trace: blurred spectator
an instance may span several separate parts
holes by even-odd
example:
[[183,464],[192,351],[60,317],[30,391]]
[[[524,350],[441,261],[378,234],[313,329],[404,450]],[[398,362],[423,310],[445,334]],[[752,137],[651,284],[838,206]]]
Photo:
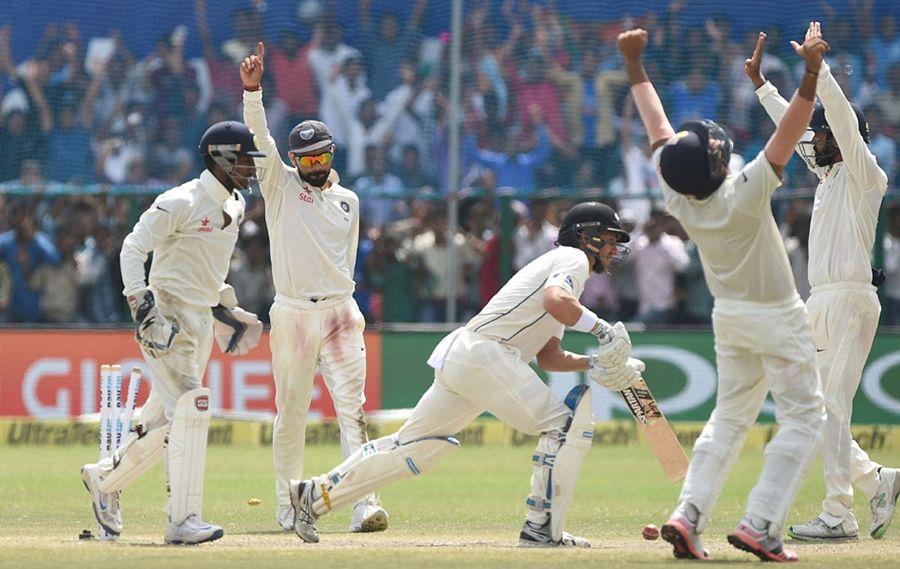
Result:
[[288,30],[283,32],[279,41],[266,55],[266,64],[270,69],[275,81],[274,89],[276,97],[285,103],[288,116],[287,123],[292,127],[303,120],[315,117],[319,110],[318,87],[310,60],[312,51],[318,48],[321,43],[321,28],[317,26],[311,40],[304,47],[298,33]]
[[56,242],[61,260],[58,265],[44,264],[34,270],[29,281],[29,287],[40,295],[41,303],[41,311],[46,321],[52,323],[71,323],[79,320],[77,313],[79,296],[78,279],[78,270],[75,258],[75,240],[67,228],[61,228],[57,234]]
[[788,228],[788,234],[785,239],[785,248],[787,252],[798,294],[805,301],[809,298],[811,291],[808,275],[809,251],[809,246],[808,242],[811,218],[811,212],[806,211],[794,216]]
[[[229,46],[229,55],[225,57],[215,45],[210,32],[206,12],[206,0],[195,0],[195,8],[198,30],[202,45],[204,59],[216,98],[230,105],[238,104],[243,89],[239,75],[235,71],[241,60],[246,54],[251,53],[251,48],[256,44],[247,39],[248,46],[244,46],[244,42],[239,41],[235,44],[225,44],[223,48]],[[233,19],[235,31],[242,30],[242,33],[253,33],[246,31],[243,18],[246,12],[239,10],[234,13]],[[256,33],[254,42],[262,38],[261,33]],[[250,18],[255,18],[255,14],[251,14]],[[210,125],[218,121],[210,121]]]
[[57,265],[60,261],[59,253],[48,236],[37,231],[33,215],[24,204],[20,204],[12,214],[12,229],[0,235],[0,261],[6,262],[12,281],[12,293],[9,311],[9,321],[17,323],[38,322],[42,320],[40,291],[31,288],[30,283],[34,272],[44,265]]
[[678,237],[665,233],[669,217],[663,210],[653,210],[643,228],[643,234],[635,238],[630,260],[635,264],[637,285],[639,294],[639,308],[637,320],[649,324],[664,324],[671,323],[677,307],[675,288],[676,275],[687,268],[689,261],[684,243]]
[[866,118],[869,124],[870,132],[869,150],[875,155],[878,165],[886,172],[890,183],[896,183],[897,146],[895,140],[898,125],[889,123],[882,115],[878,107],[872,106],[865,111]]
[[467,135],[463,152],[472,156],[477,164],[494,172],[497,188],[506,187],[515,189],[518,196],[531,196],[536,190],[536,172],[549,157],[551,149],[545,127],[541,126],[538,129],[538,138],[536,144],[530,146],[525,138],[518,131],[510,131],[507,135],[503,152],[499,152],[478,148],[475,143],[474,135]]
[[233,287],[242,307],[267,319],[269,310],[274,298],[274,293],[272,277],[267,247],[262,236],[256,236],[247,240],[243,248],[235,251],[227,281]]
[[619,310],[617,292],[615,282],[611,274],[607,273],[599,274],[591,273],[585,285],[585,288],[580,299],[581,303],[592,310],[606,320],[611,321],[618,320]]
[[19,109],[13,109],[5,115],[0,117],[0,182],[20,178],[22,163],[31,158],[44,155],[46,146],[46,138],[42,132],[28,129],[26,113]]
[[419,148],[411,144],[403,147],[402,152],[402,159],[399,165],[394,172],[401,180],[404,187],[409,191],[417,190],[427,186],[434,188],[436,185],[436,180],[426,173],[422,163]]
[[361,217],[367,225],[374,227],[381,227],[402,218],[408,210],[406,204],[402,199],[404,195],[404,187],[399,177],[387,171],[387,161],[384,148],[377,146],[369,146],[366,153],[367,159],[368,173],[359,178],[353,183],[352,187],[359,197],[360,203]]
[[397,236],[390,233],[382,233],[380,238],[376,240],[372,253],[367,262],[369,276],[373,289],[380,294],[381,310],[381,322],[413,322],[418,320],[418,306],[413,267],[408,256],[410,252],[402,249]]
[[[321,120],[329,125],[337,145],[349,143],[346,132],[337,121],[335,105],[350,103],[354,106],[345,110],[350,114],[355,114],[360,103],[372,94],[368,89],[359,51],[341,42],[342,31],[332,16],[326,16],[317,26],[316,34],[321,38],[319,45],[312,48],[309,53],[309,61],[315,74],[317,84],[322,94],[319,112]],[[336,89],[340,91],[335,95],[329,96],[328,89]],[[354,59],[353,63],[359,66],[348,65],[349,59]],[[342,82],[336,82],[342,76]]]
[[153,147],[150,157],[150,168],[166,185],[173,186],[178,185],[191,178],[194,152],[182,145],[179,124],[174,117],[170,117],[161,124],[162,135],[158,137],[161,141]]
[[371,14],[371,0],[360,0],[359,24],[362,50],[368,63],[369,76],[371,80],[372,95],[378,100],[383,99],[400,82],[399,65],[410,56],[418,46],[421,33],[421,22],[429,0],[417,0],[405,24],[401,24],[400,19],[395,12],[383,12],[377,23],[377,30]]
[[882,322],[889,325],[900,326],[900,202],[895,202],[889,208],[887,218],[888,222],[887,229],[884,239],[884,269],[887,277],[883,292],[883,309],[884,317]]
[[546,220],[547,204],[539,202],[532,202],[531,210],[523,212],[520,222],[516,228],[514,239],[514,246],[515,254],[513,260],[513,271],[518,271],[533,260],[556,247],[558,229]]
[[699,254],[699,250],[693,242],[688,241],[685,246],[688,257],[688,263],[683,271],[678,275],[681,297],[681,313],[678,322],[683,323],[710,325],[714,299],[711,294],[706,283]]
[[669,95],[672,118],[672,124],[676,127],[686,120],[718,117],[717,107],[719,102],[720,92],[719,86],[709,78],[710,70],[703,62],[703,58],[697,58],[692,64],[684,79],[678,81],[672,86]]
[[616,318],[622,321],[632,321],[637,314],[640,303],[640,294],[637,282],[637,272],[633,249],[636,242],[640,237],[636,216],[631,210],[619,209],[620,224],[624,231],[630,233],[631,239],[629,246],[633,250],[624,263],[616,267],[611,273],[618,296],[617,299],[618,311]]
[[[424,282],[419,289],[420,307],[419,321],[429,323],[446,321],[446,306],[451,278],[455,279],[458,313],[463,316],[474,308],[465,306],[466,281],[477,272],[477,254],[473,251],[463,235],[459,233],[453,236],[452,241],[448,239],[447,213],[445,208],[436,208],[430,212],[426,222],[428,230],[414,239],[412,243],[412,250]],[[455,248],[458,265],[454,275],[448,275],[447,268],[450,243]]]

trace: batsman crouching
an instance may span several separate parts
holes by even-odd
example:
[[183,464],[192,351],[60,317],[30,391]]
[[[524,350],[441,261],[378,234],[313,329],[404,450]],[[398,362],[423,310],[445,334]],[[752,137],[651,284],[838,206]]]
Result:
[[[520,270],[471,321],[442,339],[427,361],[434,370],[434,383],[418,402],[410,417],[397,433],[367,443],[330,472],[305,481],[291,480],[290,494],[294,512],[294,530],[306,543],[320,540],[314,524],[321,515],[350,505],[364,495],[394,481],[418,475],[433,467],[441,457],[460,445],[453,436],[486,411],[521,432],[541,436],[533,456],[533,471],[526,520],[519,537],[519,545],[589,547],[588,541],[563,531],[582,462],[592,443],[593,423],[590,386],[580,385],[572,389],[564,401],[559,400],[528,364],[536,356],[539,367],[549,371],[588,371],[593,379],[613,392],[628,388],[640,379],[643,363],[630,357],[631,343],[622,323],[611,326],[578,303],[590,271],[601,272],[625,258],[629,236],[619,225],[618,216],[608,207],[595,202],[578,204],[567,214],[559,233],[558,248],[544,254]],[[559,345],[566,326],[595,335],[601,344],[598,353],[589,357],[564,351]]]
[[[253,158],[262,157],[247,126],[238,122],[221,122],[209,128],[201,140],[200,151],[208,168],[199,177],[160,195],[144,214],[124,241],[120,257],[123,282],[135,322],[135,337],[151,372],[151,394],[141,413],[142,421],[113,456],[82,468],[82,480],[92,497],[94,514],[99,524],[111,535],[120,535],[122,528],[118,495],[159,460],[165,456],[169,495],[165,541],[170,544],[196,544],[222,538],[223,528],[202,521],[203,482],[210,411],[210,391],[201,384],[214,338],[224,353],[245,354],[258,343],[263,327],[255,315],[239,309],[233,289],[224,283],[246,205],[239,190],[251,188],[257,181]],[[144,263],[150,250],[155,253],[146,285]]]

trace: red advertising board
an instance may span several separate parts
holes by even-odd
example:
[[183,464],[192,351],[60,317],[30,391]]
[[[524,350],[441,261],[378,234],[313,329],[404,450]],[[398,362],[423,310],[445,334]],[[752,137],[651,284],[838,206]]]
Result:
[[[42,418],[66,418],[97,411],[99,398],[99,372],[101,364],[121,364],[125,376],[134,367],[141,368],[144,377],[138,402],[142,405],[149,393],[149,369],[142,359],[131,332],[127,330],[96,331],[92,330],[0,330],[0,416]],[[246,356],[225,356],[214,345],[204,382],[212,391],[213,409],[236,413],[275,412],[274,400],[275,390],[272,376],[268,334],[264,334],[258,346]],[[381,336],[367,331],[365,340],[367,348],[366,411],[381,409]],[[321,374],[316,374],[310,412],[312,418],[334,418],[334,408]]]

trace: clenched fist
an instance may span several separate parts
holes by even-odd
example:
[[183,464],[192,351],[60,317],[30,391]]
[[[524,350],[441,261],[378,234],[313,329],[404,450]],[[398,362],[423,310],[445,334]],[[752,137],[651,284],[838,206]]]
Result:
[[626,60],[640,60],[643,52],[648,42],[648,34],[646,30],[638,28],[633,30],[626,31],[619,34],[617,40],[618,47]]

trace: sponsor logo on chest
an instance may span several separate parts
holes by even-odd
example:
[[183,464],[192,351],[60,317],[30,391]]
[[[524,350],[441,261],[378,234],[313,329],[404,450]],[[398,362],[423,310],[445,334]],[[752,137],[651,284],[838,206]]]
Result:
[[201,226],[197,230],[205,233],[214,231],[211,225],[211,221],[208,216],[204,216],[201,220]]
[[304,189],[299,192],[298,198],[302,201],[312,205],[313,199],[312,193],[309,189]]

